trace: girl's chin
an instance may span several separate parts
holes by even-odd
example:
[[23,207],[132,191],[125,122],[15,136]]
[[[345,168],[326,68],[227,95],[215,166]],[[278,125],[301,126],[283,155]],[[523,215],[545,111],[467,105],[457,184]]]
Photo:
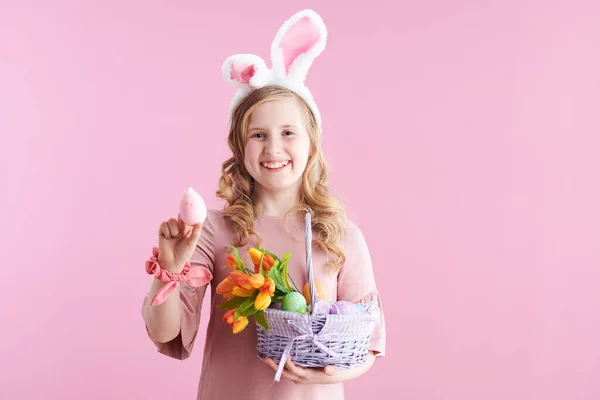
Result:
[[262,177],[262,179],[255,179],[259,190],[270,192],[285,191],[292,189],[299,189],[300,185],[300,179],[295,180],[285,179],[275,179],[267,177]]

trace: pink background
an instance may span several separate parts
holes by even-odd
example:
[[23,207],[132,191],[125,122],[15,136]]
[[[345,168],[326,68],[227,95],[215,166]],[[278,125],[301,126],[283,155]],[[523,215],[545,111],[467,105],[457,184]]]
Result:
[[234,91],[221,80],[221,62],[235,52],[253,52],[266,58],[275,31],[288,16],[306,6],[320,12],[330,31],[328,46],[309,74],[308,82],[325,116],[324,146],[332,172],[331,184],[345,200],[349,214],[366,234],[387,312],[389,350],[368,375],[347,385],[347,399],[366,399],[376,387],[393,392],[385,397],[411,400],[600,399],[600,311],[599,203],[600,1],[450,1],[371,2],[319,1],[190,2],[128,1],[2,2],[0,12],[0,89],[2,266],[0,399],[195,399],[204,343],[201,335],[191,359],[181,363],[158,354],[146,336],[140,314],[141,301],[151,283],[142,266],[155,242],[159,222],[176,214],[179,197],[190,183],[204,196],[210,208],[220,206],[214,196],[221,163],[226,157],[227,105]]

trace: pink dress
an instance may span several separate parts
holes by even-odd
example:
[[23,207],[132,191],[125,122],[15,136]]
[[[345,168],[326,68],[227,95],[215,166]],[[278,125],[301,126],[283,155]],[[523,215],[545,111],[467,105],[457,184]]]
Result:
[[[210,210],[204,225],[201,238],[191,261],[192,265],[209,269],[213,275],[213,280],[210,284],[212,298],[197,399],[206,400],[229,399],[266,400],[290,400],[294,399],[335,400],[344,398],[343,384],[317,385],[297,385],[285,379],[274,383],[275,372],[256,356],[256,328],[253,318],[244,331],[234,336],[230,327],[221,319],[224,311],[214,306],[226,300],[215,293],[216,286],[231,272],[224,262],[227,256],[225,249],[233,242],[234,234],[222,216],[222,211]],[[376,287],[371,261],[366,242],[360,230],[349,220],[342,244],[346,252],[347,262],[337,274],[331,275],[326,273],[324,252],[316,246],[313,247],[313,265],[315,277],[326,285],[330,299],[347,300],[353,302],[365,302],[377,299],[382,310],[381,318],[372,335],[370,348],[380,357],[385,354],[385,329],[382,305]],[[281,257],[286,252],[291,251],[292,255],[289,265],[289,273],[300,290],[307,281],[305,259],[304,228],[303,221],[297,221],[291,218],[264,216],[255,221],[255,229],[262,237],[261,246]],[[182,306],[181,334],[169,343],[159,343],[149,335],[159,352],[167,356],[183,360],[189,356],[194,346],[195,339],[199,333],[200,312],[207,285],[197,289],[183,284],[180,289]],[[247,249],[255,244],[252,237],[248,245],[240,249],[240,255],[247,265],[251,265]],[[143,301],[143,307],[148,307],[148,296]]]

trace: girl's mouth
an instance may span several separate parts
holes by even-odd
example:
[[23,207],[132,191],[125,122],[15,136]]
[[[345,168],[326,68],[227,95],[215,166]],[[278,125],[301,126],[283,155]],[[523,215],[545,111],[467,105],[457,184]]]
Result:
[[290,160],[286,160],[284,161],[276,161],[262,162],[260,163],[262,167],[270,171],[277,171],[281,170],[289,165],[291,162]]

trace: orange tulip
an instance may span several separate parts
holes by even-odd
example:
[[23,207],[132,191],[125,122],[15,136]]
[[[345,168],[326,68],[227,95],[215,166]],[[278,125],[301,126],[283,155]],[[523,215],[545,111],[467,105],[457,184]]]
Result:
[[267,308],[270,305],[271,301],[271,297],[268,292],[260,292],[257,296],[254,303],[254,307],[258,310],[263,310]]
[[253,288],[258,289],[262,287],[264,285],[265,279],[262,275],[257,273],[251,276],[249,282],[250,280],[250,284]]
[[234,310],[229,310],[225,312],[222,318],[222,320],[226,322],[230,327],[233,327],[233,320],[236,309],[232,309]]
[[249,297],[254,293],[255,289],[251,288],[252,289],[245,289],[237,286],[233,288],[231,294],[232,292],[233,296],[242,297]]
[[225,312],[222,318],[222,320],[226,322],[232,329],[233,333],[236,334],[244,330],[248,324],[248,318],[243,316],[239,316],[237,320],[234,323],[234,315],[237,309],[233,309]]
[[251,289],[253,288],[250,282],[250,275],[238,270],[237,270],[230,272],[229,276],[238,287],[245,289]]
[[[238,269],[235,256],[233,255],[229,255],[226,259],[226,263],[229,268],[233,271],[239,270]],[[244,264],[243,260],[240,260],[243,268]]]
[[[256,248],[249,248],[249,255],[253,264],[254,264],[254,268],[255,274],[259,272],[260,261],[263,254],[261,251]],[[263,268],[267,274],[273,264],[274,266],[275,261],[272,256],[264,252],[263,263]]]
[[241,315],[237,321],[233,323],[233,327],[232,328],[233,334],[237,334],[244,330],[248,324],[249,321],[247,317]]
[[226,293],[230,293],[235,286],[235,283],[229,276],[219,283],[216,289],[216,293],[221,295]]
[[264,284],[260,289],[261,292],[264,292],[269,294],[269,296],[273,296],[275,291],[275,285],[274,281],[270,278],[266,278]]

